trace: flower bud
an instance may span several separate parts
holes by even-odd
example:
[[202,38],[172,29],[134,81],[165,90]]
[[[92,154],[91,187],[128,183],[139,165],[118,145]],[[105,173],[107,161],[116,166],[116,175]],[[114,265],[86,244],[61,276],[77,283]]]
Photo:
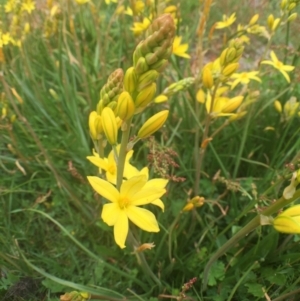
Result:
[[204,102],[205,104],[205,92],[201,89],[199,89],[196,95],[196,97],[197,101],[203,104]]
[[282,0],[282,1],[280,6],[282,11],[283,10],[285,9],[287,4],[287,0]]
[[156,70],[149,70],[140,76],[138,80],[138,85],[137,90],[140,91],[146,87],[147,86],[154,82],[158,78],[159,74]]
[[156,92],[156,85],[154,82],[143,89],[137,96],[135,100],[135,107],[138,108],[143,108],[147,106],[153,99],[154,96]]
[[149,70],[149,66],[146,61],[144,57],[140,57],[137,62],[135,66],[134,65],[137,76],[138,75],[139,75],[144,73],[148,71]]
[[291,3],[288,8],[289,11],[293,10],[296,6],[296,3]]
[[135,106],[131,96],[127,91],[125,91],[121,93],[118,99],[118,102],[116,110],[116,116],[119,116],[123,121],[127,120],[132,117],[135,111]]
[[117,144],[118,127],[117,126],[116,118],[112,109],[108,107],[105,107],[102,111],[101,117],[103,130],[108,141],[111,145],[113,145]]
[[124,86],[125,90],[131,93],[136,90],[137,86],[137,76],[134,67],[129,67],[131,68],[128,68],[125,74],[124,79]]
[[154,100],[155,103],[159,103],[166,102],[168,99],[169,98],[165,95],[161,94],[157,96]]
[[237,50],[235,48],[231,47],[230,47],[227,52],[226,54],[225,61],[225,65],[230,64],[228,63],[234,62],[237,56]]
[[222,74],[227,77],[228,77],[234,73],[238,68],[239,67],[239,63],[232,63],[228,65],[222,70]]
[[270,30],[271,29],[272,30],[274,22],[274,18],[273,14],[270,14],[267,19],[267,23]]
[[97,134],[96,130],[95,123],[96,118],[98,115],[96,111],[92,111],[89,116],[89,126],[90,134],[93,140],[96,140],[97,138]]
[[147,120],[140,129],[137,135],[140,139],[142,139],[148,137],[161,128],[165,122],[168,116],[169,112],[168,110],[164,110],[154,115]]
[[230,113],[237,109],[241,104],[243,100],[243,96],[238,96],[228,100],[226,104],[224,105],[222,109],[222,113]]
[[290,15],[287,20],[289,22],[294,21],[297,17],[297,13],[294,13]]
[[275,100],[274,102],[274,106],[277,112],[281,113],[282,111],[282,106],[280,102],[281,101]]
[[205,88],[210,89],[212,88],[214,83],[212,73],[210,68],[208,67],[204,67],[202,75],[202,82]]
[[152,70],[156,70],[158,72],[162,72],[164,70],[168,63],[168,60],[166,59],[162,59],[157,62],[151,65],[150,67]]
[[249,26],[250,26],[254,25],[257,21],[259,17],[259,14],[255,14],[251,19],[249,22]]
[[272,28],[272,31],[275,31],[278,27],[280,23],[280,18],[276,18],[274,21]]
[[299,234],[300,232],[300,205],[296,205],[287,209],[280,214],[274,219],[273,224],[274,228],[279,232],[289,234]]

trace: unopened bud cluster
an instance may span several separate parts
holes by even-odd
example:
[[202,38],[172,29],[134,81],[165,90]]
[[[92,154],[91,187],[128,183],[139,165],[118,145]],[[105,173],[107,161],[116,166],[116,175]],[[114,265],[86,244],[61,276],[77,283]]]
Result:
[[214,86],[216,81],[226,82],[233,73],[235,73],[239,66],[238,62],[242,55],[244,48],[243,43],[239,39],[235,39],[230,41],[228,47],[222,51],[221,55],[216,61],[208,63],[209,64],[205,65],[202,71],[202,83],[205,88],[210,89]]
[[162,102],[167,101],[168,97],[169,97],[181,91],[185,91],[186,90],[195,83],[195,78],[191,77],[187,77],[189,78],[185,78],[177,82],[173,83],[164,90],[160,95],[155,98],[155,102],[158,103]]
[[100,98],[99,102],[97,106],[97,111],[100,116],[104,107],[109,107],[113,110],[115,110],[117,106],[117,102],[119,96],[123,90],[123,70],[119,68],[119,69],[115,70],[108,78],[107,82],[103,87],[100,92]]
[[[117,144],[119,121],[124,123],[132,118],[134,114],[141,113],[153,100],[156,93],[156,79],[165,67],[172,52],[172,47],[175,34],[175,27],[173,17],[169,14],[164,14],[154,20],[147,32],[147,36],[136,48],[133,55],[133,66],[127,69],[124,76],[122,69],[115,70],[109,77],[106,83],[100,91],[100,99],[98,103],[96,111],[91,112],[89,119],[89,123],[90,135],[94,141],[102,139],[103,132],[107,140],[111,145]],[[168,115],[168,111],[163,111],[151,117],[140,130],[138,136],[140,138],[144,138],[152,134],[162,126]],[[126,129],[125,125],[122,130]]]
[[154,98],[156,91],[156,80],[167,64],[172,51],[172,46],[175,33],[175,25],[172,16],[168,14],[164,14],[155,20],[149,28],[147,32],[147,36],[145,40],[141,41],[135,50],[133,56],[133,66],[126,71],[124,79],[124,88],[132,95],[137,113],[141,112]]

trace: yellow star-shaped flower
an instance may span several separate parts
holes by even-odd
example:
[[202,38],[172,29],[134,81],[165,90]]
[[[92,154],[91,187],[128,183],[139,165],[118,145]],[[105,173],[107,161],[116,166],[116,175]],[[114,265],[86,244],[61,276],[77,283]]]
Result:
[[173,54],[181,57],[189,59],[190,57],[190,55],[185,52],[188,50],[189,45],[187,43],[185,44],[181,44],[182,37],[181,36],[177,36],[174,38],[173,45]]
[[215,27],[216,29],[220,29],[228,27],[234,23],[236,19],[235,13],[234,13],[229,17],[228,17],[225,15],[223,15],[223,20],[219,22],[216,23]]
[[[115,156],[113,151],[111,151],[108,156],[107,158],[100,158],[98,154],[95,151],[93,156],[88,156],[87,159],[92,163],[107,173],[105,173],[107,181],[112,182],[110,183],[116,184],[117,174],[117,165],[115,160]],[[139,171],[133,166],[128,162],[131,158],[133,154],[133,149],[126,154],[126,155],[124,171],[124,178],[128,179],[134,176],[139,175]],[[120,146],[119,144],[116,149],[118,153],[119,152]]]
[[232,74],[230,78],[235,79],[232,83],[231,85],[231,89],[233,89],[240,83],[246,85],[248,85],[250,81],[251,80],[255,80],[259,82],[261,82],[261,80],[257,75],[260,73],[257,71],[250,71],[252,72],[248,72],[236,73]]
[[111,202],[103,206],[103,210],[101,216],[105,223],[114,227],[114,237],[116,242],[121,248],[125,248],[125,243],[129,229],[129,220],[144,231],[151,232],[159,232],[159,227],[156,219],[153,213],[146,209],[138,207],[144,205],[149,204],[158,199],[166,192],[166,189],[161,187],[160,183],[156,186],[155,179],[148,182],[147,186],[147,177],[144,175],[140,175],[132,178],[122,184],[119,191],[110,183],[98,177],[91,176],[87,178],[91,185],[98,193]]
[[266,60],[261,62],[261,64],[265,64],[272,65],[272,66],[280,71],[287,81],[289,84],[290,82],[290,78],[287,72],[293,71],[295,67],[290,65],[285,65],[279,60],[278,59],[274,51],[271,51],[270,56],[271,56],[271,60]]

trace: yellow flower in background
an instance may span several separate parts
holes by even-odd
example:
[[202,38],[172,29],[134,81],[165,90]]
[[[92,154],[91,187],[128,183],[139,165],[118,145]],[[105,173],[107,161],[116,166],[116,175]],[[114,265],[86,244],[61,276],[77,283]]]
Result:
[[[110,3],[116,3],[119,1],[117,0],[105,0],[105,2],[108,6]],[[89,1],[90,0],[88,0],[88,1]]]
[[[223,95],[229,88],[224,86],[217,89],[217,90],[214,101],[213,106],[211,109],[212,103],[212,98],[210,92],[207,92],[206,95],[199,95],[197,99],[200,102],[202,102],[204,97],[205,101],[205,104],[207,112],[212,114],[213,117],[218,118],[216,117],[229,116],[234,115],[233,111],[234,111],[242,104],[244,97],[242,96],[238,96],[231,98]],[[199,94],[202,93],[203,92],[199,92]]]
[[150,19],[144,17],[143,20],[143,22],[135,22],[133,23],[133,27],[131,27],[131,29],[135,35],[139,35],[143,33],[143,32],[147,30],[151,23]]
[[84,4],[90,2],[90,0],[75,0],[77,4],[81,4],[79,5]]
[[12,39],[9,33],[4,33],[6,34],[1,34],[1,40],[0,44],[3,45],[8,45],[12,40]]
[[7,2],[4,7],[5,8],[5,12],[8,13],[9,13],[15,10],[17,6],[17,4],[16,0],[11,0],[7,1]]
[[31,0],[24,0],[24,2],[23,2],[21,7],[22,11],[27,11],[30,15],[31,13],[35,8],[35,3]]
[[181,44],[182,37],[181,36],[177,36],[174,38],[173,47],[173,54],[181,57],[189,59],[190,57],[190,55],[185,52],[188,50],[189,45],[187,43],[185,44]]
[[273,221],[273,225],[276,231],[283,233],[290,234],[299,234],[300,232],[300,205],[296,205],[287,209],[277,216]]
[[121,248],[125,248],[125,243],[129,229],[129,220],[144,231],[151,232],[159,232],[159,227],[156,219],[153,213],[146,209],[138,207],[140,206],[148,204],[161,197],[166,192],[165,188],[157,187],[153,181],[151,185],[147,184],[146,176],[142,175],[131,178],[127,182],[123,182],[119,191],[110,183],[98,177],[90,176],[87,178],[91,185],[98,193],[112,203],[104,204],[101,216],[105,223],[114,227],[114,237],[116,242]]
[[284,104],[283,111],[284,114],[286,119],[288,119],[292,117],[296,114],[297,114],[297,112],[300,117],[300,102],[297,101],[296,97],[293,96]]
[[236,13],[234,13],[229,17],[228,17],[225,15],[223,15],[223,17],[222,21],[218,22],[217,22],[215,27],[216,29],[220,29],[228,27],[234,23],[236,19]]
[[[106,177],[107,181],[112,182],[110,183],[116,184],[117,174],[117,166],[114,153],[115,152],[111,151],[108,156],[107,158],[100,158],[98,154],[95,151],[93,156],[88,156],[87,159],[96,166],[105,171],[106,173]],[[131,158],[133,154],[133,149],[126,154],[124,170],[124,178],[128,179],[135,176],[139,175],[139,171],[133,166],[128,162]],[[120,145],[118,145],[116,149],[117,149],[118,154],[120,149]]]
[[232,74],[230,78],[235,79],[232,83],[231,85],[231,89],[233,89],[240,83],[246,85],[248,85],[250,81],[251,80],[255,80],[259,82],[261,82],[261,80],[257,75],[260,73],[257,71],[250,71],[252,72],[248,72],[236,73]]
[[290,82],[290,78],[287,72],[293,71],[295,67],[290,65],[285,65],[280,61],[278,59],[274,51],[271,51],[270,56],[271,56],[271,60],[266,60],[261,62],[261,64],[267,64],[272,66],[280,71],[287,81],[289,84]]

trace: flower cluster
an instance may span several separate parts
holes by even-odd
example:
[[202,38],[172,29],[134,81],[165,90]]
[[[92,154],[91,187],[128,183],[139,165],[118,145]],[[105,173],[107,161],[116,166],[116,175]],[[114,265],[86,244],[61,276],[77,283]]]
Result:
[[0,48],[10,45],[16,46],[20,47],[27,34],[30,32],[30,16],[35,9],[35,1],[31,0],[24,0],[20,1],[14,0],[7,0],[4,6],[4,12],[8,16],[7,20],[9,20],[9,24],[2,23],[3,28],[0,29]]
[[[129,229],[129,220],[142,229],[149,232],[158,232],[159,228],[154,214],[147,210],[139,207],[148,204],[153,204],[164,210],[164,205],[160,198],[166,191],[165,187],[168,181],[164,179],[156,179],[148,180],[148,168],[138,169],[129,163],[133,153],[132,148],[137,141],[148,137],[162,127],[168,117],[169,111],[164,109],[150,117],[138,130],[134,139],[129,140],[132,129],[134,116],[142,112],[153,101],[156,90],[156,80],[165,67],[172,52],[172,47],[175,31],[174,19],[168,14],[164,14],[154,20],[147,30],[147,37],[137,45],[133,55],[133,66],[127,69],[124,76],[123,69],[118,69],[111,74],[100,92],[100,98],[96,110],[91,112],[89,118],[90,135],[94,143],[95,149],[93,156],[86,157],[99,168],[99,172],[105,179],[95,176],[88,177],[89,182],[96,191],[111,203],[104,204],[101,216],[105,223],[114,227],[114,238],[119,247],[124,248]],[[107,142],[112,148],[107,158],[103,156]],[[122,136],[120,145],[118,136]]]

